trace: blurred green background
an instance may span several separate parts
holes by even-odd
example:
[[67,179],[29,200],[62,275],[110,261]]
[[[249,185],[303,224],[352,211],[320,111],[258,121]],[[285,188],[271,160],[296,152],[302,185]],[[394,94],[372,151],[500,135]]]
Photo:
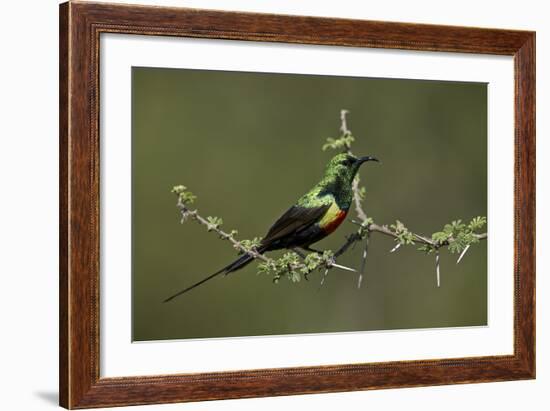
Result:
[[[225,229],[239,229],[239,238],[262,237],[275,219],[320,179],[325,164],[334,153],[320,151],[326,138],[339,136],[339,110],[349,109],[348,125],[357,139],[352,150],[359,155],[376,155],[383,164],[368,163],[361,168],[361,178],[367,189],[366,210],[380,224],[389,224],[399,219],[416,232],[430,234],[455,218],[466,220],[487,213],[487,84],[432,81],[148,68],[132,68],[133,140],[132,147],[133,341],[173,339],[485,325],[487,321],[487,242],[473,246],[459,265],[454,264],[457,256],[444,251],[441,257],[441,288],[436,288],[434,258],[407,246],[390,255],[394,241],[376,233],[371,236],[366,276],[361,290],[356,288],[357,275],[337,270],[331,271],[323,287],[319,289],[321,273],[311,274],[310,280],[294,284],[284,280],[275,286],[268,275],[256,275],[255,263],[227,277],[220,277],[165,305],[163,299],[229,263],[237,255],[231,246],[192,221],[180,226],[172,186],[182,183],[198,196],[196,204],[201,214],[223,217]],[[317,244],[318,248],[337,248],[355,227],[346,221],[333,235]],[[361,246],[338,260],[342,264],[359,267]]]

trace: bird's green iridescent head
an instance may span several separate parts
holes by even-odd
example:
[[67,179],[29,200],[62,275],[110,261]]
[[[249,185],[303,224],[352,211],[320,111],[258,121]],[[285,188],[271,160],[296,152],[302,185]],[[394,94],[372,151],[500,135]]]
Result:
[[351,184],[360,167],[364,162],[371,161],[379,161],[375,158],[370,156],[360,157],[355,157],[354,155],[347,153],[342,153],[333,157],[329,162],[325,170],[325,178],[330,178],[328,179],[337,178],[343,180],[342,182]]
[[343,153],[335,156],[330,160],[326,167],[324,175],[322,179],[310,193],[306,197],[310,203],[312,199],[323,199],[326,195],[335,199],[341,209],[349,209],[352,199],[352,182],[360,167],[364,163],[368,161],[379,161],[375,158],[370,156],[360,157],[356,157],[348,153]]

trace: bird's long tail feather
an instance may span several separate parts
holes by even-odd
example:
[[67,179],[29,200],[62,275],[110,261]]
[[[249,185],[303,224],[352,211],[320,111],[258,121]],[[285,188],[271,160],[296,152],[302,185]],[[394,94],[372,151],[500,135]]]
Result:
[[[214,273],[208,276],[194,284],[180,291],[166,299],[162,302],[168,302],[181,295],[197,287],[221,274],[225,274],[225,275],[243,268],[251,262],[254,258],[248,254],[244,254],[234,261],[225,267]],[[257,250],[261,253],[264,250]]]

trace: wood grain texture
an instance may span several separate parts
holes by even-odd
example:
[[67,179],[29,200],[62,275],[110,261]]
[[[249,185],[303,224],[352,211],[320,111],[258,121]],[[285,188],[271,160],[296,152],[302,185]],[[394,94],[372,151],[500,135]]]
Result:
[[516,229],[515,242],[515,284],[516,288],[515,303],[515,331],[517,355],[524,364],[535,374],[535,267],[536,212],[535,173],[536,167],[535,158],[535,33],[522,46],[515,55],[515,80],[516,84],[515,103],[516,160],[515,183],[515,225]]
[[[535,377],[535,36],[533,32],[338,19],[222,12],[190,9],[71,2],[60,5],[60,361],[60,404],[67,408],[84,408],[312,393],[526,379]],[[312,367],[139,377],[100,378],[99,367],[99,143],[99,60],[100,34],[109,32],[148,35],[266,41],[325,45],[509,55],[515,59],[515,180],[514,355],[503,356]]]
[[60,103],[59,112],[59,223],[59,301],[60,308],[59,315],[59,404],[69,404],[68,391],[69,380],[68,345],[68,306],[69,302],[68,285],[68,163],[68,110],[69,106],[68,89],[68,35],[68,3],[60,5],[59,28],[60,33],[59,42],[59,99]]

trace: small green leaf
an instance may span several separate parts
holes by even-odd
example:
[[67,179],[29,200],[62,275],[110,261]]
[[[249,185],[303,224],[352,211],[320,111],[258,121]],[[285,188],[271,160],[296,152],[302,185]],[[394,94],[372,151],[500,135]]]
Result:
[[487,218],[485,217],[477,216],[479,217],[474,217],[471,221],[468,226],[471,231],[476,231],[482,228],[487,222]]
[[208,216],[206,219],[208,222],[207,230],[210,231],[219,229],[219,227],[223,224],[223,220],[221,218],[213,216]]
[[322,146],[322,150],[325,151],[329,149],[333,149],[335,150],[345,148],[350,148],[355,139],[351,134],[343,135],[336,139],[332,138],[327,138],[326,143]]
[[418,249],[418,250],[426,253],[427,254],[433,253],[435,250],[436,249],[432,246],[427,244],[422,244]]
[[181,202],[185,204],[189,204],[193,203],[196,199],[197,198],[192,192],[188,191],[187,192],[187,187],[182,185],[177,185],[172,188],[171,192],[177,195]]
[[396,220],[395,224],[390,225],[390,227],[395,233],[397,237],[396,240],[402,245],[410,245],[414,244],[414,234],[410,232],[406,226],[399,220]]
[[244,248],[248,251],[250,251],[257,248],[261,243],[261,237],[255,237],[254,239],[250,240],[245,239],[240,241],[241,246]]
[[442,243],[448,240],[451,235],[451,234],[445,231],[441,231],[443,232],[436,232],[432,234],[432,240],[439,243]]

